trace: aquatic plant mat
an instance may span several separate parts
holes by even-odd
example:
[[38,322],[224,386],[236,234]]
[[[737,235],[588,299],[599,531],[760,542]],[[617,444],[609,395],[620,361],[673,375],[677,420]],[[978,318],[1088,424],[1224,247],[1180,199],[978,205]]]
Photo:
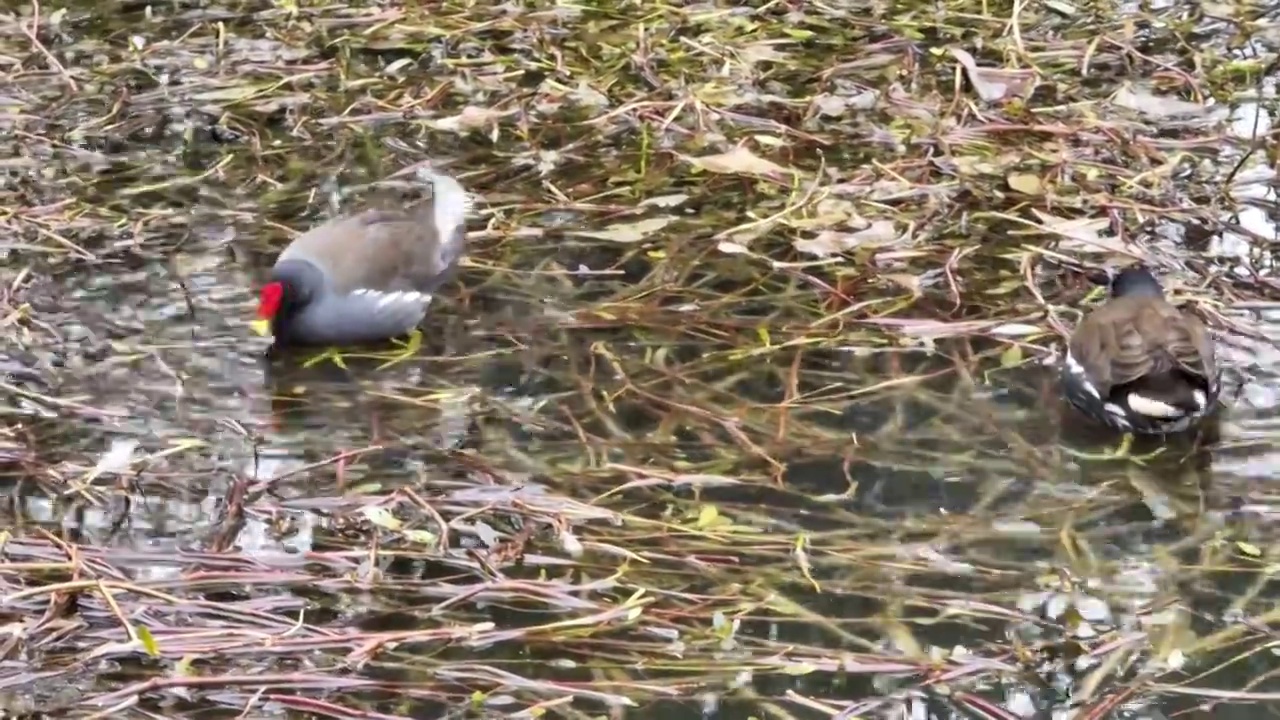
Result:
[[[0,715],[12,718],[1029,718],[1260,718],[1278,712],[1275,500],[1277,372],[1272,178],[1276,12],[1267,4],[1074,2],[466,3],[174,2],[6,3],[0,11],[0,373],[0,467],[8,498],[0,524]],[[257,288],[280,246],[335,213],[421,194],[402,169],[427,160],[459,178],[477,197],[466,267],[438,297],[422,344],[264,357],[266,342],[248,332]],[[1105,269],[1141,258],[1214,327],[1228,371],[1227,413],[1197,436],[1135,445],[1129,453],[1060,404],[1053,363],[1063,335],[1101,296]]]

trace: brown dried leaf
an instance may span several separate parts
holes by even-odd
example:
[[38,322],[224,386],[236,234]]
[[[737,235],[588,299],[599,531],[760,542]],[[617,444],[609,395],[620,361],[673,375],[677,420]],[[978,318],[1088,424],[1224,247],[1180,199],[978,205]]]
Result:
[[922,293],[922,288],[920,276],[903,273],[888,273],[880,276],[910,291],[914,297],[919,297]]
[[726,240],[718,243],[717,249],[727,254],[749,254],[750,250],[743,244],[736,242]]
[[851,201],[828,195],[814,203],[812,213],[806,217],[788,219],[787,224],[798,229],[826,229],[847,226],[862,227],[868,224],[857,213],[857,205]]
[[622,243],[634,243],[642,241],[649,235],[664,228],[674,220],[670,217],[655,217],[631,223],[619,223],[611,225],[600,231],[573,231],[569,234],[577,236]]
[[824,230],[813,237],[793,240],[793,247],[799,252],[823,258],[846,251],[856,246],[857,242],[853,234],[828,230]]
[[1033,174],[1019,173],[1012,173],[1007,176],[1007,182],[1010,188],[1020,193],[1028,195],[1040,195],[1044,193],[1044,188],[1039,177]]
[[847,251],[857,247],[880,247],[893,244],[902,239],[895,229],[893,220],[876,220],[864,229],[853,232],[843,232],[824,230],[812,238],[799,239],[793,242],[793,246],[797,251],[819,257],[825,257]]
[[689,199],[689,195],[682,193],[675,193],[647,198],[639,203],[640,207],[648,206],[652,206],[664,208],[670,208],[679,206]]
[[738,146],[729,152],[699,157],[684,156],[689,162],[706,171],[721,174],[751,175],[776,179],[797,172],[756,155],[744,146]]
[[1028,98],[1035,88],[1036,73],[1032,70],[1020,70],[979,67],[971,54],[959,48],[950,48],[951,53],[965,69],[967,76],[982,100],[992,102],[1011,97]]
[[1060,248],[1079,252],[1116,253],[1131,257],[1142,257],[1129,248],[1120,239],[1113,237],[1104,237],[1099,234],[1110,226],[1110,221],[1105,218],[1086,218],[1068,219],[1056,217],[1033,208],[1032,212],[1036,215],[1045,230],[1061,235]]
[[791,40],[767,40],[748,44],[737,49],[739,57],[750,66],[760,62],[776,62],[786,60],[790,55],[775,49],[777,45],[790,44]]
[[434,120],[429,123],[434,129],[462,133],[485,128],[513,111],[502,111],[474,106],[467,106],[457,115]]
[[1145,88],[1134,88],[1126,84],[1111,97],[1112,102],[1118,106],[1133,110],[1150,117],[1165,117],[1199,115],[1204,114],[1207,109],[1204,105],[1175,98],[1155,95]]
[[813,114],[818,117],[826,116],[835,117],[842,117],[851,111],[872,109],[876,104],[879,98],[879,92],[871,90],[867,90],[853,95],[843,95],[827,93],[820,94],[814,98],[811,104]]

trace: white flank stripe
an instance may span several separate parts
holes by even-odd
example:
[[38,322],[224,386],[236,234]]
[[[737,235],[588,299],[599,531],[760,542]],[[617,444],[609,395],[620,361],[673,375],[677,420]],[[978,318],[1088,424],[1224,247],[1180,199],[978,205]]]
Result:
[[1084,368],[1071,354],[1068,349],[1065,361],[1068,372],[1078,377],[1083,388],[1089,392],[1095,399],[1100,399],[1100,395],[1098,391],[1088,379],[1087,374]]
[[353,294],[361,293],[380,296],[380,298],[376,304],[375,308],[380,308],[392,304],[424,304],[429,301],[431,296],[417,291],[400,291],[389,293],[381,293],[377,291],[367,290],[356,290]]

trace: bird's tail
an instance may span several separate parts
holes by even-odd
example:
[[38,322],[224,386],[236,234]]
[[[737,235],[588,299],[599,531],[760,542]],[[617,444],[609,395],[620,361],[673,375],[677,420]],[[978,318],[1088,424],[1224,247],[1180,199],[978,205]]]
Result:
[[1159,418],[1178,418],[1204,411],[1207,400],[1205,388],[1195,378],[1180,370],[1174,369],[1169,371],[1145,376],[1124,387],[1122,391],[1127,397],[1129,409],[1143,415]]

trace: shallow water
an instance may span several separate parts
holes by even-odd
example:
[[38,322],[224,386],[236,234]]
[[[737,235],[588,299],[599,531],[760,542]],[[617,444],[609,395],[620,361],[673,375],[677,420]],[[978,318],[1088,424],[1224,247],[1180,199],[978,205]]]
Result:
[[[613,85],[492,60],[491,46],[632,62],[614,54],[638,19],[564,7],[541,14],[454,8],[429,18],[374,5],[286,10],[252,3],[232,11],[176,5],[118,22],[72,11],[47,39],[85,92],[64,94],[62,73],[13,70],[1,95],[14,160],[3,167],[6,216],[3,474],[11,488],[9,563],[63,562],[59,542],[75,543],[98,576],[182,597],[123,613],[158,637],[160,660],[114,646],[128,639],[109,604],[84,591],[74,632],[43,620],[31,631],[51,656],[27,669],[6,655],[0,678],[33,690],[0,703],[11,711],[66,707],[66,683],[95,698],[150,677],[169,677],[186,656],[213,676],[281,675],[260,712],[302,718],[309,697],[397,717],[463,717],[474,702],[499,715],[574,696],[555,711],[582,718],[630,698],[625,717],[830,717],[865,698],[927,717],[960,717],[944,693],[909,676],[923,655],[960,648],[1016,678],[1012,644],[1058,647],[1063,619],[1046,611],[1072,583],[1082,618],[1136,647],[1133,663],[1092,689],[1120,696],[1141,668],[1201,692],[1138,691],[1127,712],[1247,714],[1262,704],[1195,709],[1207,688],[1237,692],[1272,668],[1265,612],[1270,608],[1280,324],[1272,293],[1217,297],[1230,391],[1221,421],[1142,464],[1089,457],[1116,443],[1065,408],[1057,392],[1046,306],[1068,327],[1088,287],[1047,253],[1077,252],[1008,220],[1059,205],[963,187],[1005,182],[999,142],[1017,170],[1049,150],[1003,136],[960,110],[938,142],[929,108],[948,107],[930,81],[895,90],[881,69],[917,73],[919,58],[898,35],[918,21],[909,11],[844,47],[786,45],[798,66],[765,71],[770,45],[743,46],[762,57],[731,73],[721,43],[696,67],[736,88],[700,86],[699,112],[685,116],[683,94],[653,101],[655,69],[642,63]],[[391,194],[377,179],[426,156],[442,163],[479,197],[468,265],[437,301],[421,353],[385,368],[385,356],[305,367],[303,354],[264,359],[267,343],[248,331],[257,287],[279,246],[309,225]],[[1146,175],[1092,148],[1108,137],[1087,126],[1069,147],[1081,164],[1121,178],[1108,190],[1160,217],[1144,250],[1190,291],[1212,274],[1271,279],[1273,172],[1260,155],[1244,164],[1229,189],[1241,209],[1201,248],[1179,226],[1193,201],[1174,195],[1126,196]],[[740,147],[806,172],[832,195],[788,216],[804,185],[687,161]],[[209,691],[141,692],[136,713],[236,715],[253,693],[210,685]],[[1194,124],[1151,130],[1105,104],[1116,77],[1090,99],[1155,155],[1210,145]],[[1063,708],[1076,683],[1058,674],[1039,687],[953,684],[1011,708]],[[849,216],[895,220],[893,237],[859,240],[846,254],[819,260],[792,248],[856,231]],[[1211,118],[1239,140],[1270,127],[1245,100]],[[1226,144],[1184,184],[1219,182],[1244,149]],[[735,10],[683,16],[701,48]],[[3,591],[14,605],[46,577],[24,565]],[[1238,641],[1195,645],[1245,617],[1253,623]],[[0,56],[17,57],[22,24],[4,24]],[[1191,657],[1183,672],[1163,673],[1173,648]],[[808,15],[846,23],[846,9],[818,7]],[[413,511],[407,525],[390,524],[378,508]],[[885,94],[872,111],[855,100],[871,87]],[[1108,645],[1082,641],[1071,647],[1108,658]],[[632,238],[642,216],[667,223]],[[1120,201],[1081,209],[1104,220]],[[224,645],[188,631],[215,626]],[[814,86],[836,50],[838,72]],[[204,602],[229,613],[212,626]],[[1088,41],[1063,31],[1075,53]]]

